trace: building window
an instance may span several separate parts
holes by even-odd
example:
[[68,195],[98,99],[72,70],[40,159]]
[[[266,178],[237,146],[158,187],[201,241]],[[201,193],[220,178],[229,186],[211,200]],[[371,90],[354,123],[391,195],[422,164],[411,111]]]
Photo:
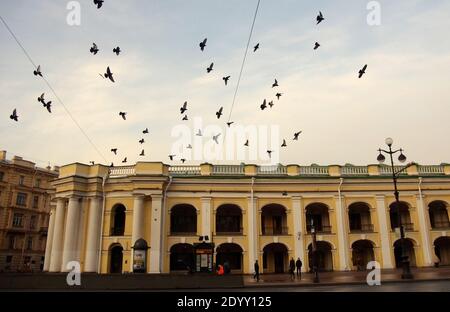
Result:
[[32,217],[31,215],[30,222],[30,229],[34,230],[35,228],[36,230],[36,225],[37,217],[33,215]]
[[27,196],[27,194],[23,193],[18,193],[17,196],[16,205],[19,206],[26,206]]
[[23,223],[24,215],[22,214],[15,213],[13,217],[13,227],[23,227]]
[[24,176],[20,176],[19,179],[19,185],[24,185],[25,177]]
[[4,176],[4,172],[0,172],[0,181],[3,181]]
[[9,239],[9,249],[14,249],[15,247],[15,236],[10,236]]
[[39,196],[34,196],[33,199],[33,206],[31,206],[35,209],[37,209],[39,205]]
[[32,250],[33,244],[33,240],[31,237],[27,239],[27,250]]
[[41,183],[41,179],[36,179],[34,185],[34,187],[39,188]]

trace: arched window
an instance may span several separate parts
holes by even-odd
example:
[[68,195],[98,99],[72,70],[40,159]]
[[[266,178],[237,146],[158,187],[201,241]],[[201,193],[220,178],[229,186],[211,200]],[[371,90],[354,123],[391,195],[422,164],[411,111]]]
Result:
[[181,204],[174,206],[171,210],[171,216],[170,218],[171,222],[170,227],[171,234],[178,235],[184,234],[191,235],[195,235],[197,231],[197,213],[196,209],[192,205],[186,204]]
[[350,232],[373,232],[373,225],[371,221],[370,208],[366,203],[354,203],[349,206],[349,222]]
[[354,267],[359,271],[366,270],[368,263],[375,260],[374,251],[373,249],[374,245],[372,241],[366,240],[358,240],[353,243],[351,247],[352,247],[352,262]]
[[435,248],[435,253],[436,255],[439,259],[439,266],[449,266],[450,264],[450,237],[440,237],[435,240],[434,244]]
[[242,234],[242,212],[239,206],[235,205],[225,204],[227,205],[222,205],[217,209],[216,214],[216,231],[217,235],[232,234]]
[[405,231],[412,231],[414,230],[414,226],[411,220],[408,204],[404,202],[399,202],[398,207],[396,201],[389,206],[390,208],[390,212],[391,228],[394,232],[395,228],[400,228],[400,221],[403,228],[404,226]]
[[126,210],[125,206],[121,204],[118,204],[113,207],[111,216],[112,220],[111,225],[112,223],[111,234],[113,236],[122,236],[124,235],[125,227],[125,222],[126,216],[125,212]]
[[284,206],[277,204],[269,204],[262,208],[261,218],[262,234],[265,235],[288,235],[287,221],[286,210]]
[[448,217],[447,205],[445,202],[441,201],[433,201],[433,202],[429,204],[429,212],[430,222],[432,229],[446,229],[450,228],[449,215]]
[[331,226],[329,218],[329,210],[327,205],[320,203],[309,204],[306,208],[306,218],[307,232],[310,233],[311,231],[311,222],[313,222],[316,232],[321,233],[331,233]]

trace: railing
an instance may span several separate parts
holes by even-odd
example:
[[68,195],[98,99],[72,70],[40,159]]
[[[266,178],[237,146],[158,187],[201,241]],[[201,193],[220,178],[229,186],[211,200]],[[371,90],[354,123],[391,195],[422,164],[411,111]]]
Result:
[[449,229],[450,227],[450,222],[448,221],[435,221],[432,225],[432,229]]
[[444,174],[444,166],[438,165],[428,165],[424,166],[418,166],[418,171],[419,175],[429,175]]
[[40,227],[39,233],[42,235],[47,235],[48,233],[48,227]]
[[373,232],[374,230],[374,225],[372,224],[361,224],[361,226],[359,227],[350,229],[350,232],[352,233],[356,233]]
[[170,166],[169,169],[169,174],[172,175],[200,175],[201,173],[201,171],[200,166]]
[[196,231],[184,231],[186,232],[178,231],[180,232],[176,231],[172,231],[168,234],[171,236],[197,236],[197,235]]
[[402,224],[406,232],[407,231],[414,231],[414,224],[412,223],[404,223]]
[[[380,167],[379,165],[379,171],[380,175],[388,175],[392,176],[392,167],[390,166],[385,165],[381,165]],[[394,166],[394,171],[397,172],[403,169],[406,166]],[[400,175],[407,175],[407,171],[405,170],[401,172]]]
[[344,175],[368,175],[368,167],[364,166],[346,166],[341,168],[341,174]]
[[112,227],[110,233],[111,233],[110,236],[124,236],[124,228],[122,227]]
[[262,235],[270,236],[277,235],[288,235],[288,227],[274,227],[276,228],[266,226],[264,227],[262,227]]
[[213,168],[213,174],[218,175],[237,175],[244,174],[244,166],[240,165],[214,165]]
[[135,173],[135,167],[133,166],[119,166],[117,167],[111,167],[109,170],[109,176],[112,177],[117,176],[121,176],[134,175]]
[[287,167],[280,165],[275,165],[273,166],[259,166],[257,170],[258,175],[259,174],[263,174],[270,175],[270,174],[277,175],[283,175],[287,174]]
[[[320,226],[316,226],[315,229],[316,233],[321,234],[330,234],[332,231],[331,232],[332,228],[330,225],[324,225]],[[307,233],[311,233],[311,229],[313,227],[309,224],[307,224]]]
[[308,167],[300,167],[300,175],[328,175],[328,167],[324,166],[312,166]]
[[231,229],[225,229],[227,228],[221,229],[216,229],[216,236],[225,236],[242,235],[243,233],[243,228],[241,227],[240,229],[236,231]]

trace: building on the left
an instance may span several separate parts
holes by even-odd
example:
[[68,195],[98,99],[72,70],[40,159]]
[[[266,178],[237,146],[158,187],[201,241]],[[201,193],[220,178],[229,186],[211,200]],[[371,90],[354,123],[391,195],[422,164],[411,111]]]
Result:
[[45,256],[48,227],[54,190],[50,182],[58,177],[58,167],[39,168],[36,164],[21,157],[15,156],[8,160],[6,156],[6,151],[0,151],[0,272],[34,271],[43,271]]

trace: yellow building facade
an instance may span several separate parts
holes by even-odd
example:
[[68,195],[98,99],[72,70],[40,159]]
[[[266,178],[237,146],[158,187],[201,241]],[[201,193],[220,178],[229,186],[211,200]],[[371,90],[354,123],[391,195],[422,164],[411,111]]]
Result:
[[[395,205],[391,168],[383,165],[353,166],[307,166],[289,165],[285,166],[229,165],[170,166],[162,163],[139,162],[132,166],[110,167],[98,165],[71,164],[60,168],[59,178],[54,181],[56,192],[56,206],[51,212],[47,247],[51,256],[46,258],[45,267],[50,272],[69,271],[69,261],[78,261],[83,272],[114,273],[132,272],[137,260],[132,248],[138,239],[146,240],[149,249],[144,251],[146,259],[144,271],[148,273],[174,273],[227,263],[232,272],[252,274],[254,262],[258,260],[262,273],[286,273],[291,258],[303,260],[303,271],[309,270],[312,237],[311,224],[315,227],[320,270],[341,271],[363,269],[370,260],[378,261],[382,268],[393,268],[399,265],[401,251],[399,225],[404,228],[406,235],[404,247],[413,267],[433,266],[437,256],[441,265],[450,265],[450,165],[411,166],[399,178],[400,206]],[[209,260],[198,252],[200,240],[213,248],[213,258]]]

